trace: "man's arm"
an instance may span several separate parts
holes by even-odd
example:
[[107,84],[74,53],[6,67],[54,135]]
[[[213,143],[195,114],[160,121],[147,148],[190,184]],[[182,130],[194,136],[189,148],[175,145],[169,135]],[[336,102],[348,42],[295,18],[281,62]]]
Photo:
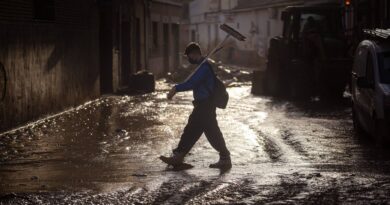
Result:
[[175,86],[176,91],[179,92],[186,91],[194,89],[197,85],[203,81],[207,75],[208,69],[208,64],[205,63],[201,65],[201,66],[189,79],[182,83]]
[[204,63],[188,80],[182,83],[172,87],[172,88],[167,95],[167,97],[170,101],[176,93],[179,92],[190,90],[191,90],[197,85],[206,77],[209,65]]

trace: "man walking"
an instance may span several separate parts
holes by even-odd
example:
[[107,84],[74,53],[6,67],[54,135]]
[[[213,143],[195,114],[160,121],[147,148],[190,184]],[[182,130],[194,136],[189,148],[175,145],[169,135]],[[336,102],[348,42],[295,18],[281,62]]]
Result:
[[[166,163],[174,166],[183,163],[185,155],[188,153],[203,133],[204,133],[213,148],[218,151],[220,157],[218,162],[210,165],[210,168],[230,169],[232,167],[230,153],[227,148],[216,118],[216,107],[212,102],[210,98],[215,84],[215,75],[210,64],[206,61],[184,82],[173,87],[169,92],[167,96],[169,100],[178,92],[193,90],[194,101],[193,102],[194,108],[190,116],[187,124],[184,130],[177,148],[173,150],[173,155],[170,157],[161,156],[160,159]],[[192,42],[185,48],[185,55],[187,56],[189,63],[199,65],[204,59],[201,52],[200,46],[196,43]]]

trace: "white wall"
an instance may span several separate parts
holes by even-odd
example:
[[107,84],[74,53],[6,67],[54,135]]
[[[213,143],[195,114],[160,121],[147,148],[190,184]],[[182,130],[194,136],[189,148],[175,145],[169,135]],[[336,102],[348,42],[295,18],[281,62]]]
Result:
[[221,0],[221,9],[224,10],[229,10],[237,6],[237,2],[239,1],[235,0]]
[[189,8],[190,6],[189,13],[190,18],[193,17],[197,16],[202,15],[206,12],[209,12],[209,1],[211,0],[195,0],[191,2],[190,1]]
[[[266,58],[270,39],[275,36],[282,35],[282,28],[283,24],[281,20],[281,11],[285,8],[283,7],[264,8],[250,11],[232,12],[227,12],[237,6],[237,0],[221,0],[221,11],[215,12],[217,7],[219,6],[219,0],[195,0],[190,3],[190,29],[196,31],[196,41],[200,43],[204,52],[206,53],[215,46],[217,42],[219,42],[225,38],[226,34],[224,31],[219,30],[219,25],[225,23],[237,30],[248,38],[245,42],[233,40],[229,43],[235,44],[236,48],[240,50],[255,53],[256,56]],[[188,35],[192,35],[190,31]]]
[[[237,0],[195,0],[190,3],[190,12],[189,14],[190,18],[190,22],[193,26],[191,28],[196,30],[198,26],[194,26],[195,25],[212,24],[211,35],[214,39],[216,35],[215,32],[215,26],[225,22],[223,16],[220,11],[220,9],[225,10],[229,10],[237,6]],[[204,37],[204,36],[208,37],[208,31],[204,32],[206,28],[199,27],[198,34],[201,41]]]
[[[283,23],[281,20],[281,12],[284,8],[276,8],[270,9],[266,8],[264,9],[258,9],[260,10],[241,12],[235,13],[234,23],[229,24],[234,26],[238,31],[247,37],[247,40],[244,42],[237,41],[237,45],[240,50],[251,51],[256,51],[258,55],[262,57],[266,57],[269,41],[274,36],[282,35]],[[270,15],[276,12],[276,16]]]

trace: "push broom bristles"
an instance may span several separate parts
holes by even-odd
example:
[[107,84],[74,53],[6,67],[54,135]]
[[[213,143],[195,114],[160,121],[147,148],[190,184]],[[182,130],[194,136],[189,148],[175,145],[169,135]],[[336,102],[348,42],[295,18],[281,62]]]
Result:
[[240,41],[245,41],[246,39],[247,38],[240,33],[231,27],[225,24],[222,24],[220,27],[220,29],[224,31],[233,37]]

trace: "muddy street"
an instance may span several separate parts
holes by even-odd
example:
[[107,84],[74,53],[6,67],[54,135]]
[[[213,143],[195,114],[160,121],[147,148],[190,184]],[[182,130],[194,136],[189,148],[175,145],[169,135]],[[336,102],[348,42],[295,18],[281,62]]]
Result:
[[168,155],[176,145],[191,109],[191,92],[178,94],[172,101],[166,101],[166,93],[171,85],[158,80],[157,91],[152,94],[136,96],[106,96],[73,109],[0,135],[0,204],[205,204],[364,204],[371,203],[375,204],[390,203],[390,153],[377,148],[366,138],[354,136],[349,99],[338,102],[292,102],[265,97],[250,95],[250,84],[244,83],[235,84],[228,89],[231,98],[227,110],[218,110],[218,118],[220,126],[232,155],[233,168],[225,173],[207,167],[218,159],[218,154],[211,148],[204,135],[185,160],[195,168],[182,171],[171,170],[157,158],[162,154]]

